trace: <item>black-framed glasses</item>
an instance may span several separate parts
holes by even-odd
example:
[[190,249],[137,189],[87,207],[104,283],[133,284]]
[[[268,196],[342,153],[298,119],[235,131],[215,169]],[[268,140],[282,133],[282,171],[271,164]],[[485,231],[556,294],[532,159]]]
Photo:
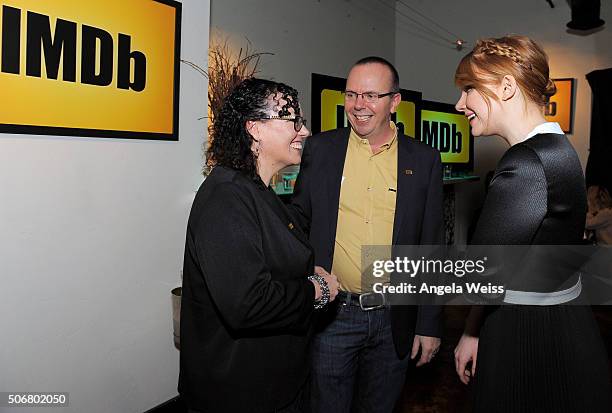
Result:
[[395,91],[379,94],[375,92],[369,92],[359,93],[349,90],[344,91],[345,100],[350,101],[355,101],[360,96],[368,102],[371,103],[375,103],[381,98],[399,93],[399,92]]
[[307,122],[307,120],[300,116],[293,117],[281,116],[268,116],[266,117],[258,118],[261,120],[281,120],[292,121],[294,124],[294,129],[297,133],[301,130],[303,126],[306,126]]

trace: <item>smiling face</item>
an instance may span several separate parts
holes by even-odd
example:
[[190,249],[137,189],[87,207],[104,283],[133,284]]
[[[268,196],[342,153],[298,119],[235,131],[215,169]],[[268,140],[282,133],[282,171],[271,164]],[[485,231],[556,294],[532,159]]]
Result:
[[462,112],[469,118],[473,136],[498,135],[507,140],[511,145],[523,139],[530,129],[523,131],[520,125],[532,127],[534,122],[544,122],[542,109],[548,100],[555,92],[554,84],[549,77],[549,69],[546,54],[535,42],[525,36],[506,36],[498,38],[487,38],[478,40],[473,50],[461,58],[455,73],[455,85],[463,91],[455,109]]
[[[376,102],[367,102],[363,96],[358,96],[353,100],[345,100],[345,111],[348,119],[354,131],[362,138],[366,138],[372,143],[385,139],[391,130],[389,126],[390,114],[394,113],[401,99],[399,94],[379,98]],[[347,77],[346,90],[358,93],[367,93],[384,94],[392,91],[392,75],[390,69],[379,63],[367,63],[354,66]]]
[[[473,136],[486,136],[499,134],[499,128],[496,119],[496,114],[501,110],[499,101],[495,99],[486,99],[481,92],[474,88],[467,88],[462,91],[459,99],[455,106],[456,110],[465,114],[469,121]],[[494,90],[488,89],[494,93]]]
[[256,140],[253,143],[252,150],[256,153],[259,169],[263,172],[277,173],[282,168],[300,163],[302,150],[306,139],[310,132],[304,124],[299,131],[295,131],[295,124],[293,120],[299,115],[299,106],[293,107],[287,104],[288,97],[278,95],[269,97],[269,116],[277,116],[285,108],[287,112],[283,112],[283,117],[288,119],[267,119],[252,121],[250,132]]

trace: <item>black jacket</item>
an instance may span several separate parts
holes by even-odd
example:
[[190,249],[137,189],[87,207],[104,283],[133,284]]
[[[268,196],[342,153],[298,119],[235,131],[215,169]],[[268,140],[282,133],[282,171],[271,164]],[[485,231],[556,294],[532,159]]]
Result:
[[[549,247],[525,249],[520,259],[498,274],[494,273],[486,281],[496,285],[505,284],[506,289],[539,292],[552,292],[566,289],[576,284],[578,277],[576,271],[582,263],[581,254],[573,255],[572,249],[565,246],[581,244],[586,220],[587,206],[585,183],[579,158],[565,134],[541,133],[509,148],[500,160],[490,184],[481,215],[478,220],[472,243],[476,245],[559,245],[553,249]],[[501,294],[496,301],[504,299]]]
[[217,166],[199,189],[190,214],[186,238],[181,309],[181,344],[179,390],[190,408],[206,412],[270,412],[291,402],[305,381],[309,371],[307,357],[315,292],[312,283],[305,278],[313,272],[313,254],[304,234],[289,221],[286,209],[271,190],[234,170]]
[[[341,180],[351,128],[342,128],[316,135],[308,139],[305,147],[292,201],[293,210],[297,212],[296,217],[308,232],[310,241],[315,251],[315,264],[331,271],[336,233]],[[397,193],[392,244],[400,245],[442,244],[443,220],[442,212],[443,196],[442,170],[439,151],[403,135],[398,135],[398,152]],[[415,306],[393,306],[391,314],[392,329],[395,347],[399,357],[404,358],[411,349],[414,334],[440,337],[440,308],[431,306],[419,307],[418,314]]]

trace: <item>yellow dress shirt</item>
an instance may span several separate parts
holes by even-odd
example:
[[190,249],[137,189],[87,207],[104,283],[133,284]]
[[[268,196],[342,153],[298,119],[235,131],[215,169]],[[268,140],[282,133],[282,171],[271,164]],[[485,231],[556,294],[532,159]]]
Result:
[[368,140],[361,138],[351,129],[342,177],[332,271],[338,278],[342,290],[357,293],[370,291],[370,285],[362,285],[361,251],[362,245],[391,245],[392,239],[397,190],[397,160],[398,154],[397,131],[395,124],[390,121],[390,125],[394,132],[392,139],[373,153]]

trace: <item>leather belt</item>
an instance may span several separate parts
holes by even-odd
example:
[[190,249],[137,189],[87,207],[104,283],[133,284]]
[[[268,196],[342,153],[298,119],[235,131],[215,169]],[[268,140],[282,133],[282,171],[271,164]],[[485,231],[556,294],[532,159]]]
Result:
[[385,308],[387,305],[387,301],[385,295],[381,293],[371,292],[363,293],[361,294],[344,291],[339,291],[337,299],[345,305],[352,305],[359,306],[364,311],[370,311]]

